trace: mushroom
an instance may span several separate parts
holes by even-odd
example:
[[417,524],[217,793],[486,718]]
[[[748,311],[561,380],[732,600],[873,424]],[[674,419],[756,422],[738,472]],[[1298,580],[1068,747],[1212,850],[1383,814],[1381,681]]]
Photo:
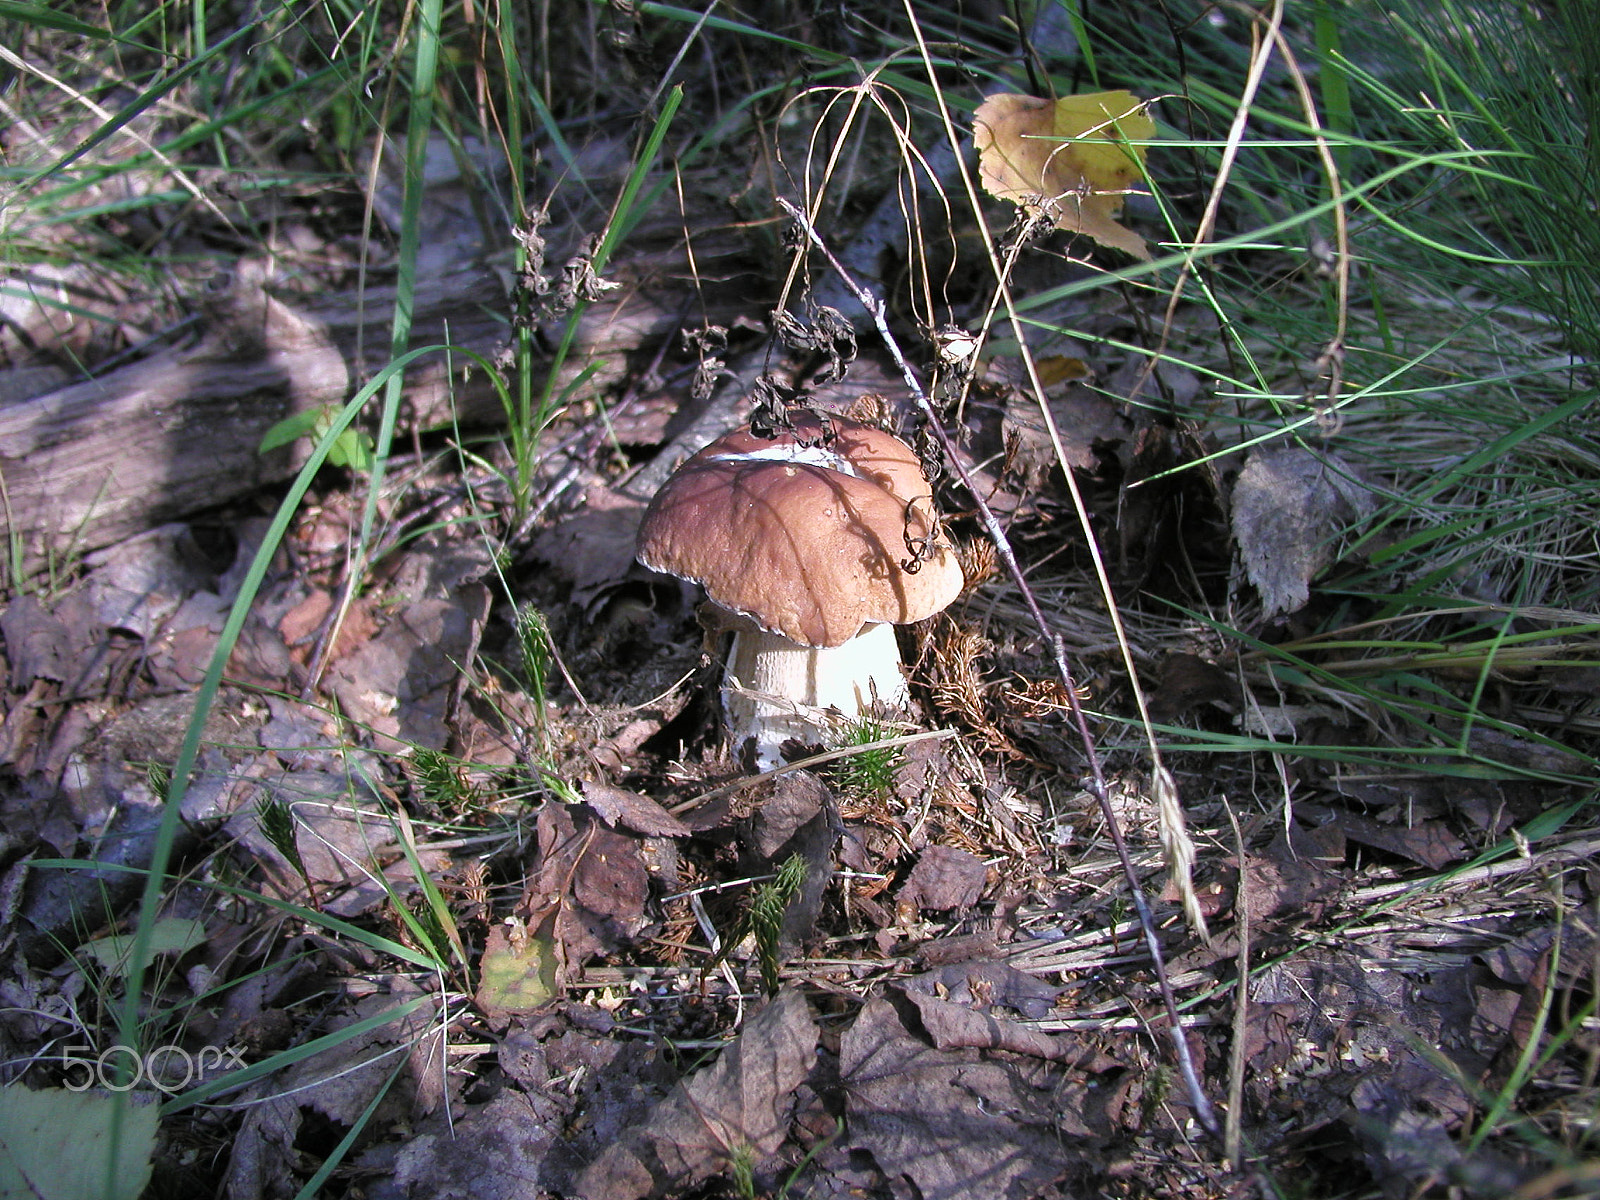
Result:
[[742,428],[715,441],[682,464],[653,498],[641,523],[636,554],[645,567],[703,585],[710,600],[728,613],[734,633],[723,693],[724,713],[736,751],[751,750],[760,770],[779,765],[785,740],[815,741],[840,716],[854,719],[880,705],[892,710],[910,707],[893,626],[927,618],[948,606],[965,586],[962,570],[939,524],[919,458],[907,444],[879,429],[845,419],[798,414],[791,429],[765,440]]

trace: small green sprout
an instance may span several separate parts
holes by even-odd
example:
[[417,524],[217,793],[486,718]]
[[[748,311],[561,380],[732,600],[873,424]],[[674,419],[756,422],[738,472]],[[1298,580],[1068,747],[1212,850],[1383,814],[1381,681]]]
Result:
[[473,798],[473,790],[462,777],[457,760],[440,751],[420,746],[411,756],[411,772],[414,783],[427,803],[443,809],[458,810]]
[[[276,423],[265,432],[257,452],[264,454],[305,437],[319,443],[329,432],[341,407],[337,405],[326,405],[294,414]],[[334,467],[346,467],[358,472],[369,472],[374,464],[375,443],[370,435],[361,430],[346,428],[336,436],[325,461]]]
[[[874,795],[888,792],[894,784],[896,772],[903,761],[901,748],[892,746],[861,750],[841,760],[835,772],[840,788],[860,795]],[[864,715],[847,726],[842,749],[869,746],[893,736],[895,731],[891,726]]]

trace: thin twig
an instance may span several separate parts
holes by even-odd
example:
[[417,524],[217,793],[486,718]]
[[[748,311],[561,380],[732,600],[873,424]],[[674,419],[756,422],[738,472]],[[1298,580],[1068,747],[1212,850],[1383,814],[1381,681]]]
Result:
[[1219,1131],[1210,1101],[1201,1088],[1167,975],[1153,919],[1111,804],[1094,742],[1073,679],[1062,638],[1051,629],[1038,604],[1001,523],[960,460],[954,444],[889,327],[884,304],[867,289],[856,283],[800,209],[780,197],[778,202],[830,264],[868,312],[954,474],[973,499],[985,531],[1017,586],[1031,617],[1046,638],[1065,691],[1070,714],[1083,745],[1091,774],[1090,790],[1096,798],[1124,872],[1154,968],[1172,1034],[1175,1055],[1197,1118],[1208,1132],[1216,1136]]
[[876,750],[900,748],[915,743],[937,740],[942,741],[956,736],[957,731],[952,729],[938,729],[930,731],[922,731],[844,747],[819,753],[755,774],[745,774],[731,782],[669,807],[668,811],[675,815],[688,811],[714,799],[737,793],[774,778]]

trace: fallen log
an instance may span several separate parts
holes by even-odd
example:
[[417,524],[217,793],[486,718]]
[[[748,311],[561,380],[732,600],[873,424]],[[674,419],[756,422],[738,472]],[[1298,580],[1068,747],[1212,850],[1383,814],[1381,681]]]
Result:
[[[0,406],[0,516],[12,566],[27,575],[153,527],[244,496],[292,477],[310,451],[306,441],[263,455],[257,452],[264,432],[287,416],[344,402],[387,361],[395,288],[373,287],[294,306],[273,297],[247,269],[198,340],[90,380]],[[676,333],[681,321],[677,295],[664,305],[641,287],[630,287],[583,313],[576,347],[557,378],[558,390],[587,369],[586,396],[614,387],[625,374],[629,355]],[[503,277],[486,267],[467,267],[417,285],[411,346],[446,344],[490,356],[509,341],[509,302]],[[500,401],[482,370],[464,374],[468,359],[440,352],[413,363],[406,376],[407,427],[423,428],[504,423]]]

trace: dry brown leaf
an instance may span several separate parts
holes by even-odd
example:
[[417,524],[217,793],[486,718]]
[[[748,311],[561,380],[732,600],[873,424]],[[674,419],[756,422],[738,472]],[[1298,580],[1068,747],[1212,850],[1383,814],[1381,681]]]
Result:
[[597,824],[588,833],[586,846],[571,877],[571,895],[578,904],[608,924],[604,927],[608,933],[632,934],[645,922],[643,910],[649,887],[648,873],[642,860],[639,841]]
[[833,795],[822,780],[808,772],[794,772],[771,781],[769,795],[747,824],[743,839],[757,860],[755,869],[774,870],[795,854],[806,863],[804,881],[785,909],[778,940],[779,957],[785,959],[798,954],[816,925],[833,872],[833,857],[843,829]]
[[947,963],[906,979],[902,985],[907,992],[920,991],[959,1004],[982,1009],[1003,1006],[1030,1020],[1040,1020],[1050,1012],[1063,989],[994,959],[971,959],[964,961]]
[[1151,256],[1141,237],[1114,219],[1121,214],[1124,196],[1143,178],[1144,145],[1155,134],[1155,125],[1138,99],[1124,90],[1064,97],[1056,101],[1016,94],[993,94],[980,105],[974,117],[974,134],[983,186],[991,195],[1024,206],[1041,206],[1060,229],[1082,233],[1101,243],[1148,261]]
[[[1249,898],[1251,921],[1261,928],[1268,922],[1297,924],[1317,920],[1337,896],[1340,878],[1314,860],[1302,857],[1289,858],[1246,856],[1242,885]],[[1281,838],[1274,845],[1275,850],[1284,844]]]
[[1053,1061],[1077,1062],[1085,1057],[1085,1049],[1070,1038],[1060,1038],[987,1011],[952,1002],[907,986],[902,989],[917,1011],[923,1028],[939,1050],[969,1049],[1001,1050]]
[[521,1200],[546,1193],[539,1187],[547,1169],[545,1160],[556,1143],[560,1124],[558,1107],[548,1096],[538,1093],[524,1094],[507,1088],[487,1103],[454,1115],[454,1123],[437,1130],[436,1124],[401,1144],[386,1171],[392,1191],[377,1191],[379,1195],[397,1195],[434,1200]]
[[1215,704],[1233,711],[1239,704],[1240,690],[1236,680],[1220,667],[1196,655],[1185,652],[1173,652],[1162,663],[1159,683],[1150,698],[1150,714],[1153,720],[1170,723],[1174,718],[1190,712],[1204,704]]
[[900,903],[920,910],[939,911],[970,908],[980,898],[987,879],[988,867],[981,858],[965,850],[939,845],[930,845],[923,850],[899,897]]
[[[397,854],[395,821],[371,790],[353,783],[348,772],[308,769],[274,774],[262,781],[261,797],[289,807],[294,817],[296,845],[305,874],[290,863],[262,830],[259,813],[254,803],[241,807],[231,819],[228,829],[255,858],[265,892],[304,903],[309,880],[325,912],[351,918],[387,901],[394,892],[407,895],[417,886],[411,863]],[[425,870],[441,871],[449,865],[448,853],[425,848],[417,855]]]
[[524,895],[516,910],[533,927],[553,912],[553,941],[563,961],[574,968],[588,957],[609,951],[632,936],[644,923],[643,905],[648,889],[648,874],[637,842],[604,826],[582,808],[554,805],[541,810],[537,823],[539,854],[537,868],[528,880]]
[[757,1163],[776,1152],[786,1137],[798,1087],[810,1072],[815,1058],[818,1031],[804,997],[797,991],[788,989],[755,1015],[716,1063],[679,1084],[648,1116],[609,1148],[578,1177],[575,1194],[595,1200],[622,1200],[679,1189],[724,1168],[737,1156],[749,1154]]
[[[311,1112],[338,1126],[350,1127],[369,1116],[384,1126],[431,1112],[442,1095],[440,1055],[445,1029],[438,1021],[437,1002],[430,1002],[400,1016],[400,1008],[422,993],[410,980],[395,976],[383,980],[387,988],[357,1003],[350,1012],[332,1018],[335,1031],[387,1012],[397,1013],[393,1020],[329,1044],[327,1048],[255,1084],[246,1095],[243,1124],[232,1140],[224,1194],[250,1200],[281,1196],[283,1181],[293,1177],[300,1151],[295,1145]],[[408,1073],[395,1081],[389,1048],[410,1045]]]
[[77,673],[74,661],[86,639],[71,628],[69,624],[32,594],[24,593],[16,598],[0,616],[0,628],[10,660],[11,688],[23,692],[34,679],[47,679],[63,683]]
[[1309,1130],[1334,1120],[1346,1121],[1359,1136],[1368,1136],[1367,1111],[1351,1108],[1351,1092],[1358,1087],[1393,1088],[1406,1097],[1406,1104],[1458,1119],[1469,1110],[1467,1079],[1477,1079],[1486,1065],[1468,1033],[1474,1018],[1470,964],[1437,968],[1424,981],[1384,963],[1385,949],[1365,944],[1360,952],[1316,947],[1263,969],[1250,1007],[1263,1009],[1263,1022],[1247,1043],[1255,1069],[1248,1073],[1247,1088],[1263,1112],[1294,1111]]
[[1548,963],[1551,949],[1559,933],[1561,941],[1557,977],[1560,987],[1567,988],[1582,986],[1584,975],[1592,970],[1600,949],[1600,940],[1593,929],[1579,921],[1558,928],[1555,923],[1531,930],[1502,945],[1480,952],[1476,957],[1498,981],[1526,990],[1539,972],[1541,963]]
[[584,781],[581,786],[584,801],[610,826],[620,826],[647,836],[664,837],[686,837],[691,833],[689,827],[654,800],[646,796],[599,781]]
[[583,504],[569,516],[547,528],[533,543],[533,554],[573,584],[572,600],[586,609],[598,597],[621,582],[633,570],[636,536],[645,505],[610,488],[594,486],[585,491]]
[[1040,1195],[1073,1169],[1092,1143],[1113,1131],[1123,1089],[1103,1085],[1088,1072],[1068,1071],[1037,1058],[1007,1057],[973,1047],[937,1049],[908,1027],[920,1019],[904,1017],[888,998],[871,1000],[841,1039],[839,1063],[851,1150],[868,1152],[891,1181],[908,1181],[925,1200],[957,1200],[979,1194],[999,1200],[1017,1200]]
[[1308,602],[1310,580],[1333,560],[1336,540],[1343,529],[1372,512],[1377,503],[1355,468],[1336,455],[1295,447],[1253,451],[1233,489],[1233,531],[1249,580],[1261,596],[1265,617],[1298,611]]
[[490,595],[480,584],[468,584],[449,597],[427,597],[411,603],[396,612],[382,633],[336,664],[328,675],[328,688],[339,701],[345,714],[371,730],[374,743],[385,750],[407,752],[417,746],[443,748],[451,739],[448,721],[464,683],[462,664],[472,662],[487,617]]
[[[315,639],[336,603],[336,597],[325,589],[313,589],[305,598],[283,615],[277,627],[296,662],[306,665],[315,649]],[[355,597],[341,618],[332,646],[327,649],[325,657],[329,664],[340,661],[377,637],[382,630],[373,613],[374,604],[367,597]]]
[[[1117,402],[1081,382],[1069,379],[1060,390],[1047,383],[1050,411],[1067,465],[1076,470],[1091,471],[1112,446],[1130,441],[1136,425]],[[1058,456],[1037,400],[1020,387],[1011,389],[1005,401],[1002,429],[1011,458],[1009,466],[1035,491],[1043,489],[1058,466]]]
[[788,842],[809,822],[831,802],[831,794],[820,778],[810,772],[799,771],[778,777],[763,785],[757,795],[761,803],[742,825],[741,840],[758,863],[763,865],[783,861],[780,853]]
[[1358,815],[1347,810],[1326,808],[1314,804],[1301,807],[1302,816],[1335,824],[1348,839],[1370,847],[1400,856],[1436,870],[1463,859],[1468,848],[1445,822],[1437,820],[1419,820],[1403,824],[1389,824]]

